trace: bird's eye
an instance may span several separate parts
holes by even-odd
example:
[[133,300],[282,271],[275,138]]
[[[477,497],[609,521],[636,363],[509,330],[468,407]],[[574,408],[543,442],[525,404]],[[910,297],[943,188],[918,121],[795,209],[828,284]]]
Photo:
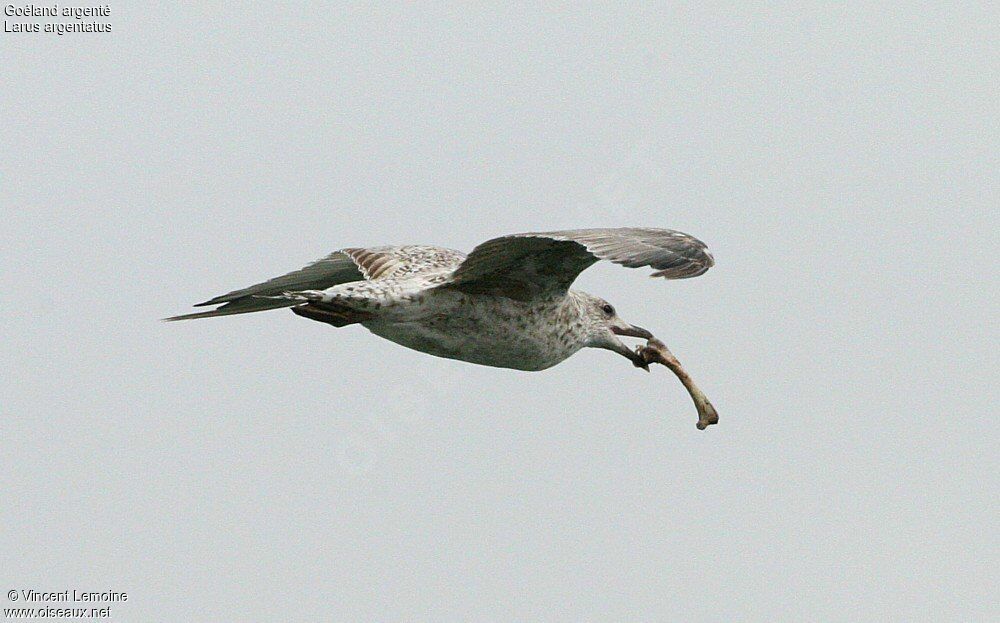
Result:
[[604,304],[602,308],[603,312],[609,316],[613,315],[615,312],[614,307],[609,304]]

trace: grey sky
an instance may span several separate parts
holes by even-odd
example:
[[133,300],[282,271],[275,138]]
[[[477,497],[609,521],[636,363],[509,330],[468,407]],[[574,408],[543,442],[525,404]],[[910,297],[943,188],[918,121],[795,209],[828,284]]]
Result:
[[[914,4],[646,5],[642,8],[381,8],[114,3],[111,34],[2,34],[0,170],[3,370],[0,427],[0,581],[3,589],[127,591],[110,620],[640,620],[727,621],[996,620],[999,614],[997,359],[998,52],[994,17],[986,7]],[[214,295],[286,272],[341,246],[415,242],[463,248],[508,232],[619,225],[670,227],[708,242],[718,263],[704,278],[664,283],[616,266],[595,265],[576,285],[611,300],[625,319],[651,329],[668,343],[721,412],[721,424],[699,433],[688,395],[665,369],[646,375],[610,352],[590,350],[540,374],[484,368],[410,352],[355,327],[339,330],[280,312],[175,324],[155,321]]]

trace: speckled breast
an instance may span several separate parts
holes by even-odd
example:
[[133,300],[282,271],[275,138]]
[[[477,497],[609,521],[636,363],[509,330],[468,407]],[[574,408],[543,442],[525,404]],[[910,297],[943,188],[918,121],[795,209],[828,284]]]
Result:
[[532,371],[545,369],[560,363],[583,347],[581,323],[576,319],[579,313],[572,300],[562,297],[526,303],[503,298],[454,292],[440,291],[422,303],[421,310],[411,310],[407,317],[385,318],[363,323],[372,333],[406,347],[429,354],[483,365]]

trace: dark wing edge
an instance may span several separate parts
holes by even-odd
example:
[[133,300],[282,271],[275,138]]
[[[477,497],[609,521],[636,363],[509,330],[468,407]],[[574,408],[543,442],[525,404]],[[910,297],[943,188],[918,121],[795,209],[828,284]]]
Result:
[[568,288],[580,272],[599,260],[605,260],[631,268],[649,266],[656,271],[650,276],[671,279],[684,279],[701,275],[714,265],[714,259],[703,242],[687,234],[673,230],[650,228],[611,228],[607,229],[588,229],[515,234],[492,239],[477,246],[455,272],[447,286],[469,291],[493,291],[499,294],[523,293],[515,298],[530,296],[525,287],[532,285],[534,290]]
[[636,268],[648,266],[656,270],[649,276],[670,279],[685,279],[700,276],[709,270],[715,262],[705,243],[691,235],[674,230],[647,228],[581,230],[566,232],[554,232],[554,234],[564,234],[583,245],[598,258],[631,268]]
[[[364,281],[366,277],[357,261],[345,250],[334,252],[296,271],[244,288],[227,293],[195,305],[196,307],[214,305],[222,305],[213,310],[169,317],[162,320],[172,321],[223,316],[255,312],[287,307],[299,304],[298,300],[266,298],[279,295],[286,291],[314,289],[325,289],[341,283],[356,281]],[[373,253],[370,260],[376,259]],[[349,251],[361,251],[356,248]]]
[[171,317],[163,320],[171,321],[241,314],[293,306],[301,303],[298,299],[279,298],[286,291],[323,290],[339,284],[358,281],[372,281],[407,277],[426,271],[451,271],[465,259],[465,255],[455,250],[423,245],[364,247],[357,247],[338,250],[298,270],[243,289],[236,290],[195,305],[199,306],[220,305],[217,309]]

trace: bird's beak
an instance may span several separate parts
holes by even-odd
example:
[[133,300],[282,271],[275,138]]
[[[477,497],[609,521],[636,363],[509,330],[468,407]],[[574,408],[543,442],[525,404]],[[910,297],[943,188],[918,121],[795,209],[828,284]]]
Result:
[[611,327],[612,332],[618,335],[646,339],[650,339],[654,337],[649,331],[643,328],[632,325],[627,325],[624,329],[616,326]]

